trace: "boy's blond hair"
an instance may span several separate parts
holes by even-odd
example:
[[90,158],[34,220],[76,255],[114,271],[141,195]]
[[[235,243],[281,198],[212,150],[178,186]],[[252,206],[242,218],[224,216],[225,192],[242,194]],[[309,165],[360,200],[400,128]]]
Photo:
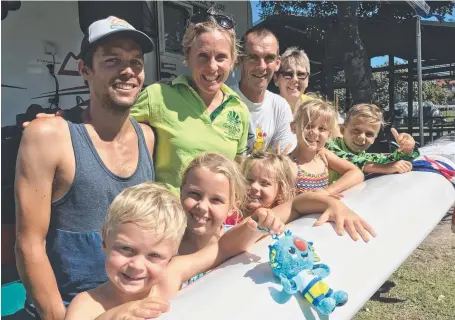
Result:
[[228,179],[230,188],[230,204],[235,211],[236,209],[241,216],[246,200],[246,183],[238,165],[232,160],[218,153],[207,152],[200,155],[191,161],[185,170],[183,174],[181,187],[183,188],[187,182],[189,174],[196,168],[204,168],[213,173],[225,175],[224,176]]
[[321,118],[326,122],[329,131],[331,132],[335,124],[336,118],[335,110],[334,106],[330,103],[319,98],[315,98],[309,99],[300,98],[295,106],[294,113],[294,119],[292,123],[295,125],[296,132],[297,136],[302,136],[304,130],[311,122]]
[[140,227],[148,230],[152,233],[161,236],[161,240],[170,239],[174,241],[177,245],[177,249],[186,228],[187,222],[187,218],[178,198],[169,191],[164,186],[151,182],[146,182],[141,184],[127,188],[117,195],[110,206],[104,223],[101,230],[103,239],[107,239],[110,233],[120,224],[133,223]]
[[295,179],[289,158],[285,155],[281,155],[269,152],[257,151],[249,155],[244,162],[242,167],[242,171],[245,177],[247,177],[252,167],[256,164],[260,163],[269,174],[274,177],[276,183],[278,183],[279,187],[278,195],[276,200],[280,203],[286,202],[292,200],[295,194]]
[[362,118],[363,121],[369,123],[377,123],[379,122],[382,126],[384,123],[383,114],[381,109],[377,106],[373,104],[358,104],[350,108],[346,116],[345,125],[351,121],[355,118]]

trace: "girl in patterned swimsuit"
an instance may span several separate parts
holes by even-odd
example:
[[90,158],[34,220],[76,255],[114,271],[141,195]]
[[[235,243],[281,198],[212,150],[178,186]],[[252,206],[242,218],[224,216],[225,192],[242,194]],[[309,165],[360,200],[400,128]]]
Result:
[[[305,215],[320,212],[322,213],[315,225],[321,225],[327,221],[335,221],[337,233],[342,234],[345,227],[355,241],[359,238],[356,232],[352,232],[356,227],[359,233],[366,242],[369,238],[366,231],[374,236],[374,231],[368,223],[354,213],[342,202],[328,195],[311,193],[305,193],[295,197],[295,174],[291,166],[293,164],[287,156],[261,151],[250,154],[243,163],[242,171],[246,179],[249,186],[247,203],[245,206],[245,216],[260,211],[274,211],[276,217],[280,218],[282,222],[286,224]],[[283,203],[292,204],[290,210],[280,210],[276,211],[276,207],[282,205]]]
[[[291,124],[291,128],[297,137],[297,147],[289,156],[293,162],[292,166],[296,175],[296,194],[312,191],[323,192],[327,194],[337,196],[341,192],[363,181],[364,180],[362,172],[354,165],[347,160],[341,159],[331,152],[325,149],[324,146],[330,135],[335,119],[335,114],[333,106],[322,100],[316,99],[305,101],[299,101],[295,107],[294,116],[294,120]],[[329,179],[328,168],[338,173],[342,177],[335,183],[329,186]]]

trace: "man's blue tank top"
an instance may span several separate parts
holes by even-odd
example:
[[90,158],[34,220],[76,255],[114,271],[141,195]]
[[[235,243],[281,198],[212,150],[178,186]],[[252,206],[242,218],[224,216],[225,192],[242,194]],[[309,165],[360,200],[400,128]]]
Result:
[[[68,121],[69,128],[74,152],[76,166],[74,180],[68,192],[60,199],[52,202],[51,211],[51,221],[47,237],[46,250],[57,281],[58,287],[63,300],[67,305],[79,293],[94,288],[108,280],[105,271],[105,256],[102,250],[100,230],[110,205],[114,198],[125,188],[155,179],[153,163],[147,148],[142,130],[139,125],[134,119],[130,118],[138,137],[139,156],[136,171],[129,177],[120,177],[111,172],[105,165],[95,149],[84,124],[76,124]],[[34,309],[31,299],[27,297],[26,308],[31,311]]]

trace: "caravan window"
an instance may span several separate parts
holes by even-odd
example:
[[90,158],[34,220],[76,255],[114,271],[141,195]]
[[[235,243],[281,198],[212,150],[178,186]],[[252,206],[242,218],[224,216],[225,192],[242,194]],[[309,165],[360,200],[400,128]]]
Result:
[[109,16],[115,16],[125,20],[137,29],[144,32],[153,38],[158,36],[157,29],[156,16],[149,7],[145,1],[78,1],[79,18],[79,22],[82,32],[86,33],[90,24],[97,20],[106,18]]
[[165,51],[169,53],[179,54],[183,54],[183,48],[182,43],[188,20],[190,16],[190,12],[187,7],[165,1],[167,2],[163,2],[164,35]]
[[194,5],[193,8],[193,15],[198,15],[202,13],[207,12],[208,8],[196,5]]

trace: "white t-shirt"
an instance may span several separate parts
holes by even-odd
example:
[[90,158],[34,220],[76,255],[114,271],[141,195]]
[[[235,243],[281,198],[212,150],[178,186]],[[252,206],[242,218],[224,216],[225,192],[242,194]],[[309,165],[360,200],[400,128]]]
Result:
[[259,103],[254,103],[244,96],[237,85],[231,87],[248,107],[250,114],[250,122],[248,139],[248,143],[246,154],[250,153],[254,150],[261,150],[268,151],[275,147],[279,140],[281,152],[290,144],[291,146],[289,153],[294,149],[297,143],[296,137],[292,132],[290,128],[290,124],[293,118],[290,106],[284,98],[267,90],[263,102]]

